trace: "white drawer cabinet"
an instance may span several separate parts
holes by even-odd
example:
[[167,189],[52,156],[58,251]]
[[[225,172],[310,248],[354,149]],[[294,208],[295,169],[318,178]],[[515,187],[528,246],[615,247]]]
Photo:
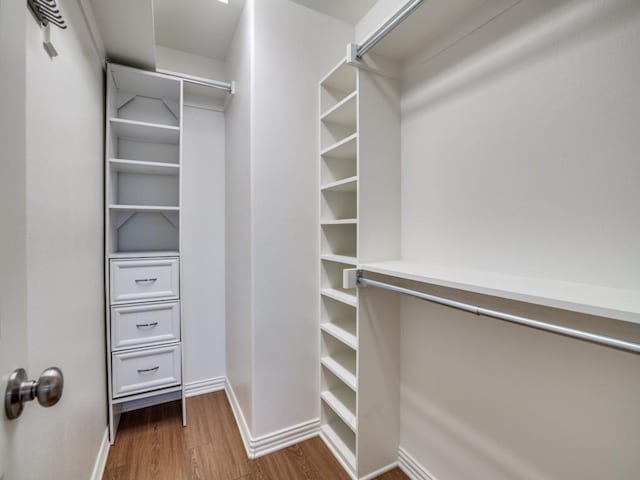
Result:
[[129,351],[113,354],[113,394],[115,398],[167,387],[181,385],[180,345],[167,345],[169,346]]
[[111,312],[111,348],[115,351],[155,344],[175,342],[180,340],[180,305],[178,300],[170,302],[131,305],[112,307]]
[[163,299],[177,299],[179,295],[179,258],[163,258],[126,260],[111,260],[110,265],[110,287],[111,305],[118,304],[147,301],[155,301]]

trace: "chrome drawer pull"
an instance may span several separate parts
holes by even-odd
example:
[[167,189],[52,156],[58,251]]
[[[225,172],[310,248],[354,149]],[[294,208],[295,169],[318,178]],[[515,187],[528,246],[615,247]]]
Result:
[[142,283],[149,284],[153,283],[157,281],[157,278],[148,278],[146,279],[136,279],[135,282],[138,283]]
[[156,366],[151,368],[145,369],[138,369],[137,372],[141,374],[144,373],[149,373],[157,371],[160,367],[158,366]]
[[157,326],[158,324],[158,322],[154,322],[152,323],[140,324],[136,324],[136,327],[140,329],[143,328],[153,328]]

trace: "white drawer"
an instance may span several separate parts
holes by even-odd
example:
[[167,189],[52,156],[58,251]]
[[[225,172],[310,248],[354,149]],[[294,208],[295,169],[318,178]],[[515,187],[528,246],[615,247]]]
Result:
[[178,258],[159,258],[155,259],[125,260],[111,260],[110,265],[110,291],[111,303],[116,304],[165,299],[177,299],[179,295],[179,267]]
[[181,384],[180,351],[179,345],[172,345],[168,346],[113,354],[113,394],[114,398],[177,385]]
[[111,308],[111,350],[119,350],[160,343],[166,343],[180,340],[180,305],[178,300],[171,302],[120,306]]

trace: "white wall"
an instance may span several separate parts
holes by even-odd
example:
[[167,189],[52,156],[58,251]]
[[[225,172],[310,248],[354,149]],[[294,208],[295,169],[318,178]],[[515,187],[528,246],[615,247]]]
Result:
[[319,254],[318,209],[318,81],[338,62],[346,44],[353,36],[353,26],[287,0],[261,0],[255,4],[255,73],[252,148],[252,177],[254,317],[254,411],[253,435],[258,436],[317,418],[319,414],[318,302]]
[[225,227],[226,243],[226,359],[227,377],[250,429],[252,422],[252,376],[253,342],[252,331],[253,287],[251,279],[252,268],[251,235],[251,194],[251,128],[252,124],[251,111],[253,76],[254,44],[253,40],[254,10],[254,0],[247,0],[227,58],[229,76],[236,81],[236,92],[226,111],[225,195],[226,215]]
[[106,418],[103,259],[103,74],[77,2],[64,0],[60,4],[69,29],[55,32],[55,44],[61,55],[51,60],[42,48],[42,34],[24,3],[18,12],[7,9],[3,0],[1,15],[11,14],[19,37],[13,38],[12,53],[25,59],[22,82],[11,85],[9,106],[16,109],[14,118],[15,140],[22,138],[23,146],[11,160],[20,172],[9,178],[22,193],[10,206],[18,228],[25,228],[22,244],[14,253],[19,257],[21,247],[26,253],[26,265],[20,265],[16,282],[25,274],[27,348],[25,366],[31,378],[36,378],[43,369],[52,365],[61,367],[65,376],[65,390],[61,402],[50,410],[29,404],[20,420],[13,423],[14,433],[10,453],[15,460],[6,472],[6,479],[48,478],[53,470],[58,478],[89,478],[106,428]]
[[[638,128],[640,65],[636,60],[640,43],[640,3],[633,1],[525,1],[426,64],[408,67],[402,106],[402,254],[405,259],[458,267],[635,289],[640,288],[640,259],[638,255],[640,183]],[[640,360],[637,356],[402,298],[402,415],[401,445],[439,479],[635,479],[640,471],[640,379]],[[526,307],[530,316],[556,319],[560,314],[547,309]],[[501,309],[513,312],[525,308],[512,302],[503,302]],[[568,315],[576,321],[588,321],[584,316]]]
[[219,60],[165,47],[160,45],[156,45],[156,68],[163,69],[180,73],[222,81],[226,81],[226,66],[224,61]]
[[182,186],[182,262],[183,276],[181,288],[184,330],[185,384],[225,376],[225,135],[225,119],[223,113],[201,108],[185,107],[183,123]]
[[355,26],[355,41],[359,44],[378,28],[394,14],[411,0],[378,0],[373,6]]

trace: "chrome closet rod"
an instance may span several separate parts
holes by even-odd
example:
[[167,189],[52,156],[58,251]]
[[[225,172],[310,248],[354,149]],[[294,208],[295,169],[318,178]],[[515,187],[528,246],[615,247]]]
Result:
[[525,317],[510,314],[465,303],[417,291],[370,279],[364,278],[362,270],[358,270],[357,281],[358,286],[371,286],[402,294],[408,295],[441,305],[482,316],[488,317],[541,330],[598,344],[634,353],[640,354],[640,344],[602,335],[592,333],[568,327],[561,326]]
[[169,76],[181,79],[185,82],[188,83],[226,91],[228,93],[232,93],[232,88],[231,84],[223,82],[210,81],[196,77],[162,69],[156,69],[157,72],[167,76]]
[[395,15],[384,24],[366,40],[362,44],[356,47],[356,58],[358,59],[362,58],[365,54],[385,37],[419,7],[425,0],[415,0],[403,10]]

